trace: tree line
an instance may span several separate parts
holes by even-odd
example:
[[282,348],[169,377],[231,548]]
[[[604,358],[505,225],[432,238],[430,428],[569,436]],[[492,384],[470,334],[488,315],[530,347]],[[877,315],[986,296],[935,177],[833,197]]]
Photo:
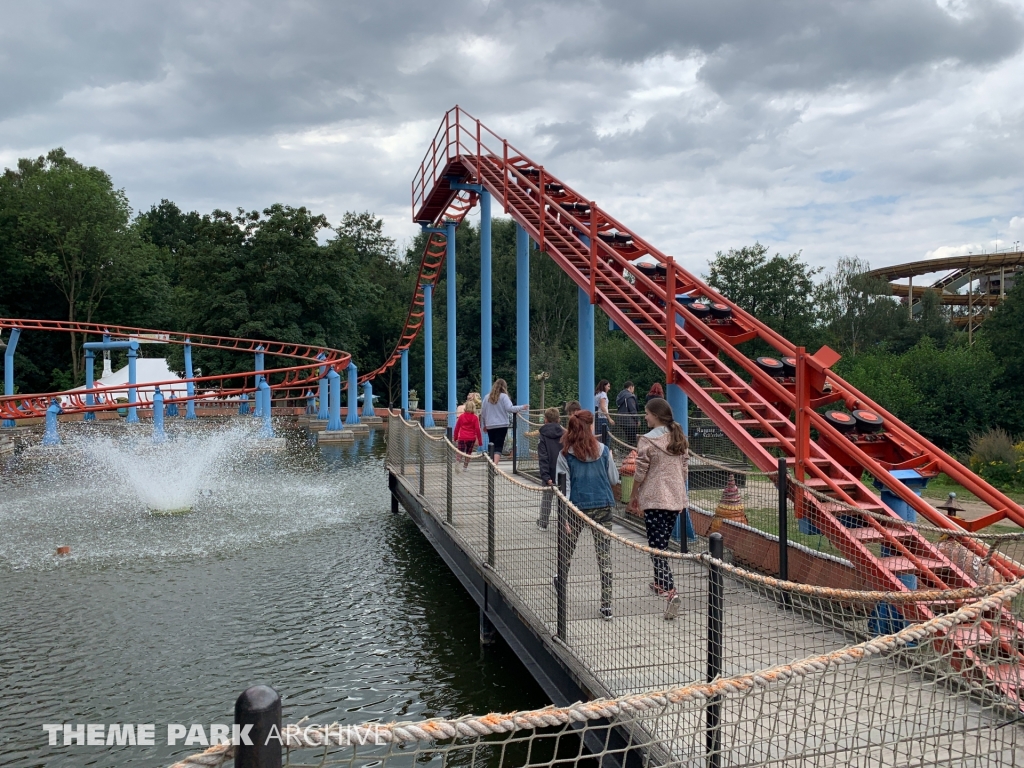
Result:
[[[417,237],[403,253],[384,232],[382,220],[370,213],[348,212],[336,223],[306,208],[274,204],[260,211],[185,212],[169,199],[136,214],[108,174],[55,149],[43,157],[21,160],[0,177],[0,316],[75,320],[330,346],[350,351],[361,371],[373,370],[389,356],[400,334],[414,289],[425,236]],[[766,246],[756,244],[716,254],[709,262],[706,281],[790,340],[814,350],[826,343],[844,355],[836,372],[946,449],[965,451],[970,435],[997,426],[1016,433],[1024,429],[1021,399],[1024,380],[1024,297],[1018,287],[986,322],[970,346],[927,292],[917,319],[864,275],[867,264],[844,257],[827,273],[811,267],[797,254],[771,256]],[[531,259],[531,371],[549,373],[544,396],[548,404],[577,398],[577,304],[575,284],[549,259],[535,251]],[[480,306],[479,228],[463,221],[456,234],[458,397],[489,387],[479,380]],[[16,359],[16,388],[27,393],[65,388],[84,382],[82,339],[61,334],[24,334]],[[499,217],[492,224],[494,372],[515,386],[515,225]],[[664,377],[659,368],[599,312],[595,340],[596,375],[618,387],[629,378],[642,392]],[[435,294],[434,403],[442,408],[446,398],[446,294],[443,276]],[[205,374],[231,373],[252,364],[227,351],[196,350],[196,364]],[[374,381],[375,392],[388,404],[399,402],[399,373],[396,367]],[[410,351],[410,385],[423,393],[423,344],[417,340]],[[171,368],[181,367],[180,350],[144,347],[143,354],[170,356]],[[766,348],[753,341],[741,349],[752,357]],[[532,381],[531,401],[539,406],[541,385]]]

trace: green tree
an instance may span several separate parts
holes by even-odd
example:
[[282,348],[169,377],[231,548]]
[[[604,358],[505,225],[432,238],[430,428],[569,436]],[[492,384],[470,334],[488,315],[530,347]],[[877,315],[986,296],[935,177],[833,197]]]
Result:
[[981,325],[980,337],[985,340],[1002,369],[998,387],[1006,394],[1007,409],[1004,414],[1003,423],[1013,433],[1024,431],[1024,294],[1023,281],[1019,280],[1007,294],[1005,299]]
[[828,332],[832,346],[845,355],[854,355],[890,337],[905,319],[898,305],[891,297],[891,289],[886,281],[868,276],[869,264],[856,257],[842,257],[837,262],[836,268],[827,274],[815,292],[822,326]]
[[[6,169],[0,183],[5,218],[13,229],[12,246],[21,251],[22,264],[46,275],[62,296],[66,320],[92,322],[107,292],[125,266],[125,253],[128,248],[130,209],[123,190],[115,189],[109,176],[99,168],[83,166],[60,148],[34,160],[20,159],[16,169]],[[84,363],[78,346],[78,333],[69,335],[72,371],[76,379],[82,371]]]

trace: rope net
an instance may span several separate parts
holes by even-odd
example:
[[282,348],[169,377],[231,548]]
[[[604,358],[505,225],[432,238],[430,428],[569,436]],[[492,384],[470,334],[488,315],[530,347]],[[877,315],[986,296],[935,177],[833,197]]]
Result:
[[[585,513],[576,509],[560,491],[511,474],[507,457],[495,465],[484,454],[463,455],[445,438],[394,416],[389,423],[387,466],[461,548],[593,700],[535,711],[412,723],[285,727],[287,764],[320,766],[436,763],[445,765],[542,766],[611,760],[608,765],[793,766],[1024,765],[1024,580],[997,579],[953,588],[874,589],[859,565],[821,543],[797,539],[790,544],[790,582],[778,579],[778,491],[775,477],[695,456],[690,466],[690,532],[661,550],[648,547],[642,521],[617,504],[614,510]],[[708,555],[708,535],[721,531],[727,551],[721,561]],[[518,472],[536,471],[535,444],[515,458]],[[225,760],[231,748],[217,747],[194,759]],[[799,506],[791,500],[786,512],[798,533]],[[914,535],[947,535],[918,525]],[[625,447],[612,450],[618,463],[629,457]]]

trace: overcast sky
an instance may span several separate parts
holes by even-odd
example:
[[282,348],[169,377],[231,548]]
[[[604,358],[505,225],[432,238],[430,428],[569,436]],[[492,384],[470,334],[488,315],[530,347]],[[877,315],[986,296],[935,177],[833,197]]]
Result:
[[167,197],[186,209],[263,208],[274,202],[307,206],[337,221],[345,210],[370,210],[385,219],[389,233],[405,244],[413,233],[408,184],[445,110],[458,103],[561,178],[687,266],[701,272],[714,252],[759,241],[785,253],[801,250],[811,263],[829,266],[841,255],[857,255],[879,266],[932,256],[1008,247],[1024,235],[1024,0],[861,0],[719,0],[507,2],[416,0],[219,2],[5,2],[0,36],[0,166],[62,146],[80,161],[106,169],[139,211]]

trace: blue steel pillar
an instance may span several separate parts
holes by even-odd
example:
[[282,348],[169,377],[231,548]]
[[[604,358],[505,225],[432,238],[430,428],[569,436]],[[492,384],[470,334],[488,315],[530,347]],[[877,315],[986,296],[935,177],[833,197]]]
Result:
[[364,401],[363,406],[360,414],[365,417],[375,417],[376,415],[373,405],[373,394],[371,381],[367,380],[362,384]]
[[[14,394],[14,356],[21,330],[20,328],[12,328],[7,344],[7,348],[5,352],[4,383],[4,394],[9,396]],[[16,427],[16,421],[12,419],[2,419],[2,426],[6,428]]]
[[[517,365],[516,404],[529,405],[530,401],[530,342],[529,338],[530,318],[530,269],[529,236],[522,226],[516,223],[516,287],[517,309]],[[517,414],[515,420],[517,432],[517,452],[520,457],[529,456],[529,445],[525,435],[528,423]]]
[[154,443],[162,443],[166,441],[167,437],[164,428],[164,397],[158,386],[154,392],[152,404],[153,410],[153,433],[152,438]]
[[358,374],[356,365],[350,362],[347,369],[348,375],[348,411],[345,424],[357,425],[360,423],[358,409]]
[[435,427],[432,413],[433,409],[433,336],[432,309],[433,285],[423,285],[424,303],[424,323],[423,330],[425,377],[424,386],[424,410],[423,427]]
[[264,354],[262,345],[256,347],[254,371],[255,369],[255,383],[256,391],[254,417],[263,417],[262,408],[262,397],[259,396],[260,388],[260,384],[263,380],[262,372],[264,369]]
[[53,398],[46,412],[44,436],[42,440],[42,445],[47,446],[53,446],[61,444],[57,428],[57,417],[62,411],[57,399]]
[[340,431],[343,427],[340,415],[341,388],[340,381],[340,376],[331,366],[327,374],[329,394],[329,416],[326,428],[329,431]]
[[492,364],[492,247],[491,224],[491,194],[484,188],[480,193],[481,220],[480,229],[481,281],[481,394],[489,391],[493,383]]
[[[688,436],[688,397],[679,385],[668,382],[665,389],[666,399],[672,409],[674,420],[679,423],[684,433]],[[693,542],[696,538],[688,510],[682,518],[677,518],[673,533],[674,538],[679,539],[681,535],[680,520],[685,518],[687,540]]]
[[134,405],[137,401],[137,393],[136,389],[137,377],[136,370],[139,345],[138,342],[133,340],[130,344],[128,350],[129,387],[128,392],[128,398],[129,404],[126,422],[130,424],[134,424],[139,423],[136,406]]
[[272,398],[270,386],[265,378],[261,378],[257,392],[257,403],[262,404],[262,416],[263,422],[260,434],[260,438],[272,438],[275,436],[272,424]]
[[[901,518],[911,523],[917,523],[917,514],[916,510],[876,479],[873,484],[880,492],[882,502]],[[916,470],[890,470],[892,477],[912,490],[916,495],[920,496],[922,491],[927,485],[929,478],[925,478]],[[910,574],[902,574],[897,577],[910,590],[917,589],[917,576]],[[895,556],[899,553],[883,545],[881,551],[881,557]]]
[[594,355],[595,337],[595,310],[590,301],[588,292],[579,287],[578,292],[578,377],[579,399],[582,408],[593,412],[595,404],[595,359]]
[[[95,353],[88,348],[85,352],[85,372],[86,400],[86,406],[92,406],[96,403],[92,391],[94,384],[94,369]],[[93,421],[97,418],[95,412],[87,411],[83,416],[83,421]]]
[[401,350],[401,408],[402,416],[406,421],[410,420],[409,407],[409,392],[408,379],[409,375],[408,366],[408,349]]
[[457,313],[456,284],[456,256],[455,223],[450,221],[445,224],[446,240],[446,308],[447,342],[447,413],[446,424],[449,428],[453,426],[458,403],[457,380],[456,333]]
[[[186,385],[188,400],[186,404],[186,412],[185,416],[186,420],[195,420],[196,418],[194,399],[195,391],[195,387],[193,381],[188,381]],[[192,349],[190,339],[186,338],[184,346],[184,359],[186,379],[192,379],[194,375],[193,371],[192,354]]]

